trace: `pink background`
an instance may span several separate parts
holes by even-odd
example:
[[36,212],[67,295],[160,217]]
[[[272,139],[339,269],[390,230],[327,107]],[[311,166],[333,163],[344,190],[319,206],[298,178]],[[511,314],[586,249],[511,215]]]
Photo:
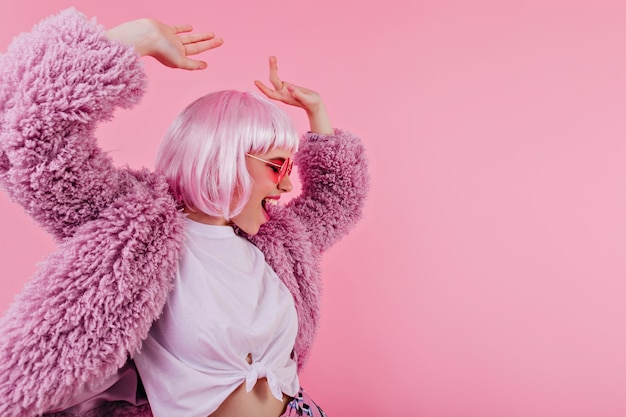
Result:
[[[108,27],[129,19],[147,16],[173,23],[184,22],[219,33],[227,43],[207,56],[209,70],[196,73],[168,70],[146,59],[151,88],[140,107],[119,112],[115,121],[100,128],[101,142],[119,164],[152,166],[157,144],[171,119],[187,102],[208,91],[227,88],[252,89],[254,78],[266,79],[266,56],[277,54],[283,78],[321,91],[335,124],[361,135],[368,149],[374,183],[363,222],[326,256],[323,322],[311,360],[301,382],[331,416],[524,417],[626,416],[626,165],[626,4],[622,1],[585,0],[500,1],[336,0],[296,1],[73,1],[0,0],[0,50],[4,50],[14,34],[27,29],[46,15],[72,4]],[[0,311],[4,310],[43,257],[54,249],[54,243],[2,194],[0,198],[0,264],[2,268]],[[289,110],[303,131],[307,121],[300,112]]]

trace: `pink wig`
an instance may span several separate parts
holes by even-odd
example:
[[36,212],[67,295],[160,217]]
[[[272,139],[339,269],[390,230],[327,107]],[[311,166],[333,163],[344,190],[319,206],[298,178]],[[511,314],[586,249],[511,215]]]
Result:
[[207,94],[188,105],[173,122],[161,144],[156,161],[156,171],[165,176],[176,199],[186,207],[213,216],[229,219],[238,214],[249,199],[252,181],[246,167],[245,153],[262,154],[276,147],[296,153],[298,146],[298,137],[294,124],[284,112],[266,98],[256,94],[228,90]]

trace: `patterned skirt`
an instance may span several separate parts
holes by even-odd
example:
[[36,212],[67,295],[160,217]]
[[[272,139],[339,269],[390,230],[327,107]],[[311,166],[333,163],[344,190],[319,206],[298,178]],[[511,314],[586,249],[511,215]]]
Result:
[[319,417],[327,417],[327,416],[320,407],[316,405],[309,395],[301,387],[298,393],[290,403],[289,401],[284,414],[280,417],[294,417],[298,416]]

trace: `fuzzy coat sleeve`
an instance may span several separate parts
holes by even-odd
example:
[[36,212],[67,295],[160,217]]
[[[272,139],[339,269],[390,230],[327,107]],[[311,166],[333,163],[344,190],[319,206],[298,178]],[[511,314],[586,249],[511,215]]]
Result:
[[58,240],[71,236],[77,227],[94,218],[118,196],[128,184],[125,172],[114,168],[108,155],[99,149],[93,133],[98,122],[111,119],[115,107],[129,107],[138,102],[143,93],[145,76],[134,50],[105,38],[103,29],[72,8],[40,22],[32,31],[16,37],[1,58],[0,73],[0,183],[12,199]]
[[[163,179],[148,172],[113,168],[110,158],[98,148],[94,135],[96,124],[111,117],[115,106],[129,107],[138,101],[144,87],[144,76],[134,50],[106,40],[102,28],[71,8],[43,21],[30,32],[15,38],[7,53],[0,56],[0,181],[11,197],[59,240],[58,250],[44,262],[0,320],[0,417],[31,417],[58,408],[86,389],[97,386],[109,376],[114,374],[139,347],[151,324],[163,308],[177,264],[182,236],[182,219]],[[129,410],[130,414],[108,413],[96,415],[149,415],[145,408]]]
[[302,182],[302,193],[287,205],[287,209],[293,212],[305,226],[316,250],[322,253],[352,229],[361,216],[364,204],[369,188],[369,178],[364,147],[360,139],[347,131],[335,129],[334,135],[325,135],[310,133],[306,135],[296,156],[296,161]]

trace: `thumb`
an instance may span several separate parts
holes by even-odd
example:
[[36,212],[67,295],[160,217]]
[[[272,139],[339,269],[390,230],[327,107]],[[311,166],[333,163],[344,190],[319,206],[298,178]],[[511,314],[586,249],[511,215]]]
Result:
[[202,70],[207,68],[207,63],[203,61],[195,60],[187,58],[181,59],[177,66],[181,69],[192,70]]
[[287,84],[287,89],[291,96],[293,100],[297,103],[302,107],[305,107],[306,97],[306,96],[301,90],[290,84],[288,86]]

